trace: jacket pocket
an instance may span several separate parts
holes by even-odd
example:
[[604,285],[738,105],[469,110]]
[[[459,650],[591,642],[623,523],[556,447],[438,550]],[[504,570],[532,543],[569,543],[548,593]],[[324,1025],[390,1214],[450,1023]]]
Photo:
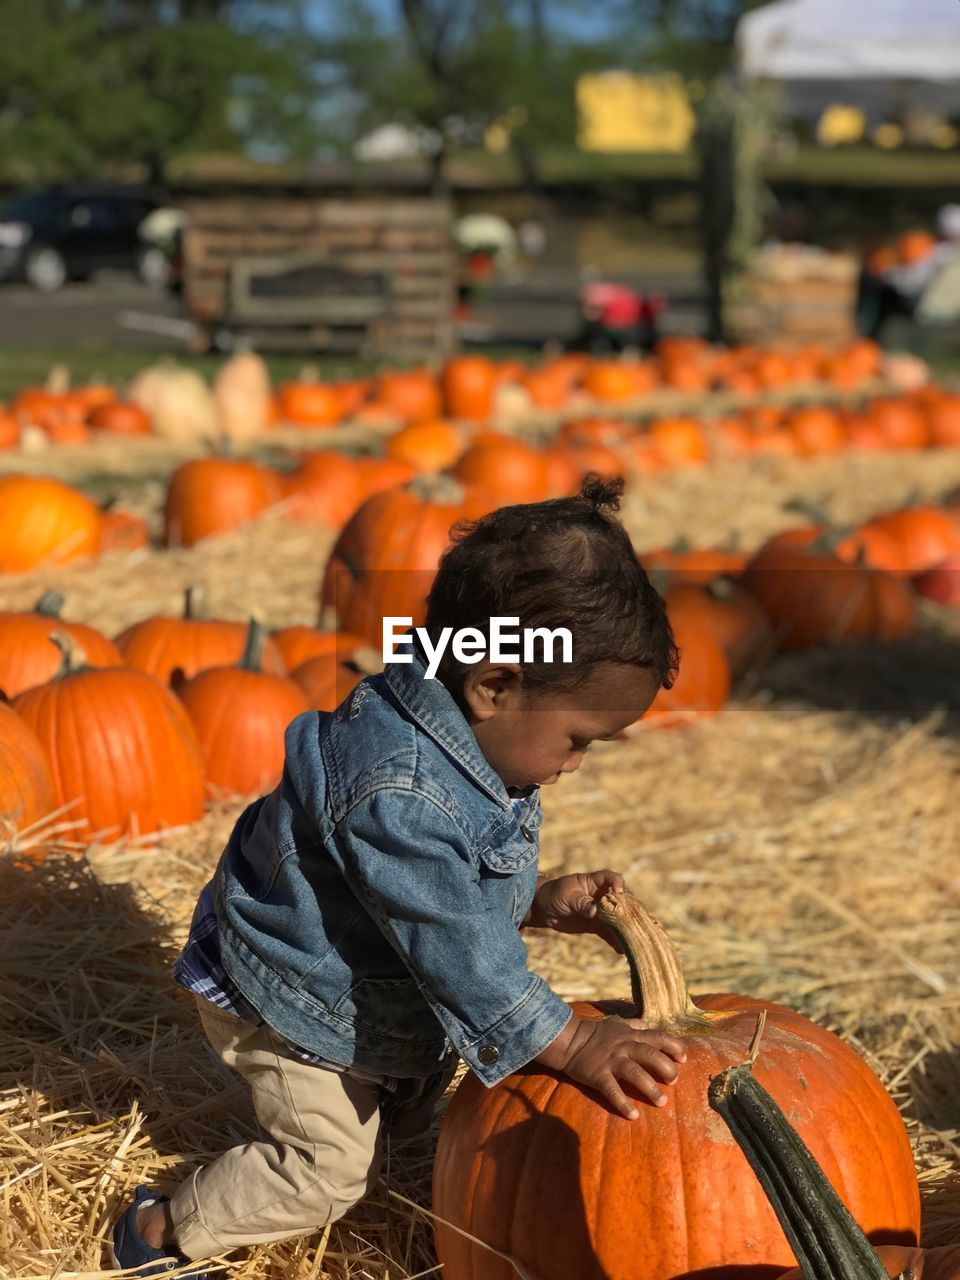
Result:
[[396,1045],[409,1047],[444,1039],[440,1022],[411,978],[364,978],[354,983],[334,1004],[332,1014],[352,1027],[360,1046],[366,1041],[374,1043],[389,1041]]

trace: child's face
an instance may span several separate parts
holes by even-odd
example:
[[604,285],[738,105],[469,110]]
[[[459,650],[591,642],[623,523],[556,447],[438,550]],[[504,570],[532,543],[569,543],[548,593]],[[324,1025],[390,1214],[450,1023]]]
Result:
[[646,713],[660,685],[652,671],[627,664],[601,663],[593,668],[587,680],[575,690],[561,694],[524,689],[521,669],[511,664],[480,664],[468,673],[462,690],[468,717],[483,754],[508,788],[521,788],[532,784],[549,785],[557,782],[561,774],[575,772],[591,742],[613,737]]

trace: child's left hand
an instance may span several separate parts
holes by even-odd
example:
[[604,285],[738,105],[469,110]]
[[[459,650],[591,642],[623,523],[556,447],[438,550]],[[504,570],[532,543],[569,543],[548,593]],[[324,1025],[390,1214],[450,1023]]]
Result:
[[609,869],[571,874],[543,881],[536,892],[528,923],[534,927],[547,928],[570,934],[593,933],[603,938],[618,954],[622,950],[614,935],[598,918],[597,903],[606,893],[621,893],[625,888],[625,882],[620,874]]

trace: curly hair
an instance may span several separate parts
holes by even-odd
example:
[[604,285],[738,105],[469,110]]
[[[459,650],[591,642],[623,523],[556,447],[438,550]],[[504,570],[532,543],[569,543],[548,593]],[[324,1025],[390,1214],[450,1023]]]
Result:
[[[572,662],[524,661],[524,682],[528,687],[559,692],[578,688],[597,664],[607,662],[633,665],[653,670],[661,686],[669,689],[676,675],[679,657],[662,598],[650,583],[617,516],[623,489],[623,479],[605,480],[592,473],[584,479],[578,496],[501,508],[475,521],[455,526],[452,545],[443,556],[427,602],[426,630],[435,644],[443,627],[476,628],[489,638],[491,617],[517,617],[521,628],[568,628],[572,636]],[[437,675],[455,693],[469,668],[446,650]]]

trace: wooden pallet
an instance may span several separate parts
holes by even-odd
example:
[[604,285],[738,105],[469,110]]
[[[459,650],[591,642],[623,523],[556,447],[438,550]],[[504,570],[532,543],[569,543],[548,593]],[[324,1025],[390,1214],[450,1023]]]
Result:
[[[455,298],[456,258],[451,233],[452,210],[447,201],[423,198],[335,199],[224,196],[187,201],[188,224],[183,234],[184,308],[208,339],[220,328],[260,337],[265,346],[288,345],[353,352],[370,357],[427,357],[447,354],[453,343],[451,319]],[[294,289],[300,273],[313,273],[309,289]],[[276,288],[268,290],[264,284],[273,272]],[[284,281],[289,282],[289,302],[283,297]]]

